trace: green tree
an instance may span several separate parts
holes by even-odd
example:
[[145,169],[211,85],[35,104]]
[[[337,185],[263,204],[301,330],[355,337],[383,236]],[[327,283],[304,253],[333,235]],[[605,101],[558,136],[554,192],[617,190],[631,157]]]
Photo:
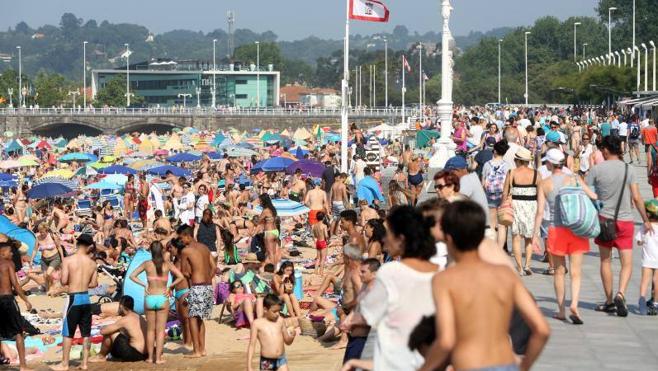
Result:
[[67,81],[63,75],[57,74],[49,74],[41,71],[36,77],[34,83],[35,89],[38,95],[37,95],[36,100],[40,107],[45,107],[57,106],[63,103],[66,103],[68,91],[73,88],[71,83]]
[[[101,107],[105,106],[114,107],[125,107],[126,101],[125,92],[126,94],[126,81],[124,77],[118,76],[106,82],[105,86],[98,91],[94,103],[93,103],[95,107]],[[144,98],[140,96],[136,95],[131,97],[131,105],[138,106],[144,104]]]

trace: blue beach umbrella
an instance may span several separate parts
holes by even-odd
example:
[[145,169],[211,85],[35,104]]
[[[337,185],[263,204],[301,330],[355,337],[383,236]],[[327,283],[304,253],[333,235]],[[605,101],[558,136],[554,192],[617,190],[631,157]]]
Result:
[[262,170],[266,172],[273,172],[282,171],[295,162],[295,160],[285,157],[273,157],[266,160],[262,165]]
[[70,162],[74,161],[79,162],[95,162],[99,159],[94,155],[85,153],[74,152],[76,153],[70,153],[66,154],[59,158],[60,163],[61,162]]
[[170,165],[164,165],[147,170],[148,173],[159,176],[165,176],[169,170],[174,176],[181,177],[187,177],[191,176],[191,171],[178,167]]
[[33,199],[41,199],[52,198],[64,195],[72,192],[72,189],[61,184],[55,183],[45,183],[43,184],[37,185],[30,189],[27,193],[27,197]]
[[167,161],[175,163],[178,162],[191,162],[198,161],[202,158],[201,157],[190,153],[181,153],[174,155],[167,158]]
[[139,172],[136,170],[132,169],[132,168],[121,165],[114,165],[107,167],[103,168],[98,171],[101,174],[125,174],[123,175],[132,174],[136,174]]

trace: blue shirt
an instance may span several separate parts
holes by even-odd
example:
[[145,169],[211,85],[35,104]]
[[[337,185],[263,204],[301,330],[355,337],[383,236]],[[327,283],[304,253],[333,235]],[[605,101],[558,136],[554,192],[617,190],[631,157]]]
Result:
[[356,189],[356,193],[358,200],[366,200],[371,206],[376,198],[379,202],[384,202],[384,197],[380,190],[379,184],[374,178],[370,176],[366,176],[359,182]]
[[607,122],[604,122],[601,126],[600,128],[602,137],[606,137],[610,135],[611,133],[611,124]]

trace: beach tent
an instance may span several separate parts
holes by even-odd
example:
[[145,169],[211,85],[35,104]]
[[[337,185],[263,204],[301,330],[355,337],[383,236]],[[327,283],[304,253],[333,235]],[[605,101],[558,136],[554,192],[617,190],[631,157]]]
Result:
[[172,150],[178,150],[182,149],[183,146],[180,137],[177,133],[172,133],[170,137],[167,140],[164,145],[161,146],[161,148],[171,151]]
[[416,134],[416,147],[419,148],[423,148],[427,146],[432,139],[439,138],[441,134],[437,131],[427,130],[419,130]]
[[22,145],[18,140],[14,139],[4,148],[5,153],[9,154],[10,153],[22,153],[24,149]]
[[145,136],[142,140],[141,138],[141,143],[139,144],[138,149],[139,151],[147,154],[151,154],[155,149],[155,147],[149,139]]
[[118,138],[115,143],[113,153],[114,156],[121,157],[128,153],[129,149],[122,138]]
[[302,127],[296,130],[292,136],[292,138],[296,141],[302,140],[306,140],[312,137],[311,133],[306,129],[306,128]]

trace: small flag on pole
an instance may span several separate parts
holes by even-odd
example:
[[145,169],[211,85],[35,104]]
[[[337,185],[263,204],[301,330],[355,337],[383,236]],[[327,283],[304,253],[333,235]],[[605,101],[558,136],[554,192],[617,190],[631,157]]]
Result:
[[406,68],[409,73],[412,71],[411,68],[411,67],[407,60],[405,56],[404,55],[402,56],[403,62],[403,67]]
[[381,2],[377,0],[350,0],[349,13],[349,18],[351,19],[375,22],[388,22],[389,16],[389,9]]

